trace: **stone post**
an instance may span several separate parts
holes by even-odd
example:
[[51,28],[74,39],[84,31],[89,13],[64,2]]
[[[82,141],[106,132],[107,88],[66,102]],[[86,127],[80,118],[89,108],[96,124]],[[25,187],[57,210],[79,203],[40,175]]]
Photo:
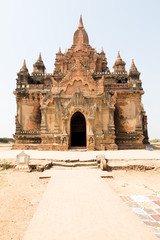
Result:
[[144,137],[143,143],[146,144],[150,144],[149,141],[148,133],[147,126],[148,122],[147,124],[147,119],[146,112],[144,111],[142,112],[143,118],[143,132],[145,139]]
[[88,119],[89,123],[89,130],[88,135],[94,136],[92,135],[94,135],[93,132],[93,127],[92,129],[94,118],[93,117],[89,117]]
[[55,133],[59,133],[59,104],[57,99],[55,99],[55,122],[54,131]]
[[68,118],[64,118],[63,121],[63,135],[67,135],[67,122]]
[[88,120],[89,124],[89,128],[88,132],[87,136],[88,134],[87,141],[87,149],[93,151],[95,150],[95,137],[93,131],[93,127],[94,117],[89,117]]
[[114,135],[115,135],[115,130],[114,117],[114,110],[115,108],[114,107],[110,107],[109,116],[109,132]]
[[137,133],[142,135],[143,134],[142,121],[142,110],[140,105],[139,107],[137,107],[136,122],[136,131]]
[[30,156],[24,153],[24,151],[21,152],[21,153],[16,156],[16,165],[15,170],[24,171],[30,172],[31,170],[30,165],[29,167]]
[[16,129],[16,134],[19,134],[21,130],[21,128],[18,118],[18,113],[15,117]]
[[41,134],[45,134],[47,130],[46,114],[46,106],[42,106],[41,109]]

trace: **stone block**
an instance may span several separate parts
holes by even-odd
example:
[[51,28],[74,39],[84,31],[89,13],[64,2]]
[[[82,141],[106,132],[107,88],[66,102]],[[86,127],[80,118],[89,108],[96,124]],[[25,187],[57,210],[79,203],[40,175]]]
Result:
[[30,172],[31,171],[31,167],[29,165],[30,156],[24,153],[26,152],[22,151],[21,153],[16,156],[16,165],[15,170],[24,171]]
[[97,155],[96,158],[97,162],[100,167],[101,170],[107,170],[107,160],[105,159],[105,155],[101,154],[103,155]]

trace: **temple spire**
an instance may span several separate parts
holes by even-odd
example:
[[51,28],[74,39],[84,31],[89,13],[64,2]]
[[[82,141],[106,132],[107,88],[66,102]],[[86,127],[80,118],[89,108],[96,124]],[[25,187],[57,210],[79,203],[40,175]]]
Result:
[[79,28],[84,28],[83,22],[82,19],[82,15],[80,15],[80,18],[78,28],[81,29]]
[[117,58],[117,60],[122,60],[122,59],[120,55],[120,51],[118,51]]
[[114,72],[125,72],[125,63],[122,59],[120,55],[120,51],[118,51],[117,57],[113,67],[114,68]]
[[42,61],[41,52],[39,54],[38,61]]
[[136,68],[133,58],[132,61],[131,66],[129,71],[129,75],[133,77],[134,75],[134,77],[138,77],[139,78],[140,73],[137,69],[137,66]]
[[28,70],[26,66],[26,60],[24,59],[23,65],[21,69],[20,70],[21,72],[28,71]]
[[101,54],[104,54],[104,51],[102,46],[101,50]]
[[36,62],[33,66],[33,72],[36,73],[44,73],[45,69],[45,68],[42,58],[41,53],[40,51],[38,58]]
[[85,30],[84,25],[83,27],[82,15],[80,15],[80,18],[78,28],[75,32],[74,35],[73,40],[73,44],[76,45],[88,45],[89,43],[88,35],[86,31]]
[[23,64],[22,68],[26,68],[26,61],[25,58]]
[[131,68],[131,69],[136,68],[134,61],[134,59],[132,59]]
[[59,47],[58,55],[59,54],[63,53],[61,51],[61,47]]
[[134,59],[132,59],[130,70],[134,71],[132,70],[137,71],[137,69],[134,62]]

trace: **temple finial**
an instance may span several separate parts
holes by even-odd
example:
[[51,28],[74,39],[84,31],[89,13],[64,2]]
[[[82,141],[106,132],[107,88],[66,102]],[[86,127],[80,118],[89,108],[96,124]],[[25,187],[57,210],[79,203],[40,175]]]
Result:
[[61,54],[61,47],[59,47],[59,49],[58,53]]
[[28,71],[28,70],[26,66],[26,60],[24,59],[23,65],[21,69],[20,70],[21,72]]
[[114,72],[125,72],[125,64],[126,64],[122,59],[120,55],[120,51],[118,51],[117,57],[113,67],[114,68]]
[[89,43],[88,35],[86,31],[85,30],[84,25],[83,27],[82,14],[80,17],[78,28],[75,32],[74,35],[73,40],[73,44],[76,45],[88,45]]
[[78,28],[84,28],[82,19],[82,15],[80,15],[80,18]]
[[41,56],[41,52],[40,51],[37,61],[36,60],[35,64],[33,64],[33,72],[36,73],[44,73],[45,69],[45,67]]
[[103,46],[101,49],[101,53],[104,53]]
[[120,51],[118,51],[116,62],[123,61],[120,55]]
[[133,71],[138,71],[135,65],[134,60],[133,58],[132,60],[130,70],[130,71],[135,70]]
[[135,67],[134,59],[132,59],[131,66],[129,72],[130,77],[131,76],[135,76],[139,78],[140,72],[138,71],[136,65]]
[[41,52],[39,54],[38,60],[41,61],[42,61]]
[[120,51],[118,51],[117,58],[121,58],[120,55]]
[[132,59],[130,70],[134,70],[133,69],[137,71],[137,69],[134,62],[134,59]]
[[134,59],[132,59],[131,67],[135,66]]
[[25,58],[23,64],[22,68],[26,68],[26,61]]

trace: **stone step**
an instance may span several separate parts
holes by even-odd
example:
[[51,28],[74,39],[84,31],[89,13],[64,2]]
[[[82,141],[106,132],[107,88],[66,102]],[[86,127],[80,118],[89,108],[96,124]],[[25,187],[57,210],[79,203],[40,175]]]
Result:
[[88,162],[83,161],[69,162],[64,161],[62,162],[56,161],[58,162],[52,162],[54,168],[55,166],[58,167],[56,166],[63,167],[97,167],[97,163],[96,161]]
[[89,159],[85,160],[75,159],[65,159],[67,160],[61,159],[56,159],[58,160],[54,159],[52,159],[50,160],[54,163],[55,161],[56,163],[59,162],[64,163],[62,162],[70,163],[83,162],[96,162],[96,159]]
[[96,166],[75,166],[77,167],[73,166],[75,167],[65,166],[55,166],[50,169],[52,170],[74,170],[72,169],[81,170],[86,170],[84,169],[89,170],[93,170],[91,169],[96,170],[99,168]]

